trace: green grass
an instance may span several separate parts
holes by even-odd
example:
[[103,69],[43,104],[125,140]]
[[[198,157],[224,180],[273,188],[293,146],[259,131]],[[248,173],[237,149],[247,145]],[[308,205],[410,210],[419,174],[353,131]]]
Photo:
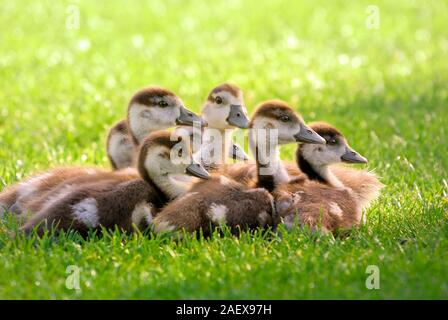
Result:
[[[13,219],[0,223],[0,299],[28,298],[286,298],[290,299],[339,298],[371,299],[388,298],[448,298],[448,149],[447,145],[448,101],[448,26],[446,1],[374,1],[380,10],[380,29],[366,29],[367,7],[372,1],[270,1],[213,1],[213,5],[203,2],[167,1],[162,2],[92,1],[2,1],[0,13],[0,79],[0,168],[1,184],[10,185],[33,172],[63,164],[76,164],[108,166],[104,146],[107,128],[115,121],[124,117],[127,100],[136,89],[151,83],[170,88],[179,94],[191,109],[198,111],[208,91],[219,82],[232,81],[243,87],[249,110],[264,99],[279,98],[293,103],[307,121],[326,120],[342,130],[354,148],[366,155],[386,186],[381,197],[368,212],[368,223],[344,239],[312,234],[299,230],[269,237],[245,234],[240,238],[228,236],[205,241],[188,238],[178,244],[164,238],[152,239],[144,235],[125,235],[115,232],[103,238],[80,239],[76,234],[26,239],[22,237],[11,239],[8,233],[16,228]],[[377,264],[381,273],[381,287],[378,291],[365,289],[366,268]],[[81,291],[69,290],[65,285],[68,265],[79,266]],[[80,10],[80,29],[66,29],[67,6],[74,3]],[[291,159],[295,147],[289,146],[282,153],[284,159]]]

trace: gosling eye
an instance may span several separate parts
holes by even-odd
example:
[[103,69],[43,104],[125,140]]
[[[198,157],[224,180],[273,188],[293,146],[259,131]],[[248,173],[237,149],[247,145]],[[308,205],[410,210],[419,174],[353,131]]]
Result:
[[183,153],[182,149],[179,149],[178,153],[178,157],[181,158],[183,154]]
[[218,95],[215,99],[215,102],[218,104],[222,104],[223,102],[222,98],[219,96]]
[[335,138],[333,138],[331,139],[327,142],[329,145],[336,145],[338,143],[336,139]]
[[283,115],[283,117],[282,115],[280,119],[282,122],[286,122],[290,121],[290,117],[286,115]]
[[168,105],[168,103],[166,101],[162,100],[158,102],[158,105],[163,108],[163,107],[167,107]]

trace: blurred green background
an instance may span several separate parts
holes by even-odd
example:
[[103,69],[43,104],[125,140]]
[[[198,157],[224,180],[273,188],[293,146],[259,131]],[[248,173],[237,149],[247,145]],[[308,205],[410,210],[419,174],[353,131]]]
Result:
[[[12,241],[7,235],[10,225],[2,223],[0,231],[0,298],[120,297],[173,298],[448,298],[447,170],[448,166],[447,126],[448,120],[448,3],[444,1],[237,1],[54,1],[1,1],[0,5],[0,186],[13,183],[35,171],[63,164],[108,165],[104,147],[107,131],[111,124],[124,117],[128,100],[134,91],[148,84],[158,84],[177,92],[189,108],[198,112],[209,90],[223,81],[233,82],[243,89],[249,110],[265,99],[278,98],[291,102],[307,121],[324,120],[334,124],[346,135],[351,145],[371,160],[368,168],[375,169],[387,186],[381,198],[369,212],[369,223],[347,239],[316,238],[312,235],[294,234],[272,243],[265,239],[215,239],[206,243],[192,242],[182,246],[114,235],[120,245],[108,240],[47,242],[20,239]],[[79,294],[64,288],[65,266],[71,260],[96,271],[87,288]],[[380,264],[386,282],[379,291],[365,290],[364,283],[366,264]],[[121,269],[97,261],[108,257],[126,268],[126,280]],[[284,159],[291,158],[295,146],[287,146],[282,153]],[[101,250],[105,250],[101,259],[90,258]],[[141,277],[141,272],[149,272],[149,278]],[[137,254],[140,263],[131,263]],[[123,246],[130,250],[125,256]]]

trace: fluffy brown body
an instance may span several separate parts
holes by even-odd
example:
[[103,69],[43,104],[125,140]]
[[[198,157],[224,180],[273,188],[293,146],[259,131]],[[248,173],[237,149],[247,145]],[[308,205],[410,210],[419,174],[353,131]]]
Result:
[[158,233],[165,231],[181,230],[183,229],[189,232],[198,231],[202,229],[203,234],[206,236],[210,235],[214,228],[223,225],[228,225],[233,234],[238,234],[242,230],[250,230],[260,227],[265,227],[274,225],[275,217],[273,198],[267,190],[260,188],[252,189],[242,184],[219,175],[214,175],[210,180],[197,182],[187,194],[169,203],[157,216],[154,220],[154,230]]
[[[141,229],[147,226],[147,222],[144,218],[137,221],[133,221],[132,217],[132,213],[140,205],[146,205],[149,211],[161,206],[165,203],[164,196],[155,188],[144,180],[138,179],[121,183],[117,185],[115,180],[103,180],[100,182],[85,184],[74,190],[71,194],[60,201],[56,202],[51,206],[35,215],[20,229],[26,233],[30,233],[36,225],[38,235],[42,235],[46,229],[50,230],[54,229],[61,230],[76,230],[82,235],[86,235],[89,230],[94,230],[101,227],[108,228],[112,228],[118,225],[121,230],[129,232],[133,230],[133,222]],[[74,210],[83,211],[81,203],[87,199],[93,199],[86,203],[84,210],[91,210],[92,205],[96,206],[95,210],[97,219],[90,223],[87,223],[74,215]]]
[[82,172],[75,176],[64,180],[57,184],[53,184],[48,185],[49,188],[40,192],[28,201],[24,202],[22,206],[22,213],[35,213],[41,210],[45,206],[50,204],[56,200],[57,198],[75,190],[83,186],[101,181],[108,181],[116,184],[140,178],[139,177],[138,171],[134,169],[129,168],[110,172],[98,172],[94,174],[86,174]]
[[66,167],[58,168],[36,174],[25,180],[9,187],[0,194],[0,203],[4,208],[5,210],[9,210],[17,214],[21,214],[28,203],[34,199],[39,198],[57,185],[69,179],[71,179],[81,175],[91,176],[97,174],[108,173],[105,170],[98,168]]
[[345,229],[359,225],[361,218],[361,207],[356,200],[352,191],[347,188],[335,188],[315,181],[305,180],[301,182],[294,182],[280,186],[274,190],[273,195],[277,203],[288,202],[287,207],[278,211],[280,217],[288,227],[292,226],[296,221],[303,226],[307,226],[314,230],[320,230],[324,232],[335,232],[340,229]]
[[[347,187],[351,188],[361,203],[363,208],[367,208],[370,202],[378,197],[380,191],[384,186],[378,179],[377,175],[373,172],[363,169],[358,169],[350,168],[344,165],[332,165],[331,170],[335,177],[343,183]],[[256,168],[256,164],[252,162],[239,162],[241,163],[223,165],[215,169],[218,174],[218,172],[230,178],[249,186],[255,186],[257,173]],[[296,163],[285,161],[283,162],[288,173],[292,180],[308,178],[298,167]]]

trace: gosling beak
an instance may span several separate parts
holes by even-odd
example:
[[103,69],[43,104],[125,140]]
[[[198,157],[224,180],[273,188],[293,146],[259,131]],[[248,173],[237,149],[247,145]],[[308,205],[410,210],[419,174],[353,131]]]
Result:
[[242,148],[240,148],[237,144],[233,144],[232,148],[231,149],[231,158],[233,159],[246,161],[250,159],[249,158]]
[[226,120],[228,124],[239,128],[245,129],[249,127],[249,120],[246,114],[243,109],[243,105],[230,105],[230,112],[228,117]]
[[352,149],[347,147],[345,154],[344,153],[341,157],[341,159],[343,162],[352,163],[368,163],[368,160]]
[[180,109],[180,114],[178,118],[176,120],[176,124],[179,125],[193,125],[193,123],[200,123],[201,127],[203,127],[207,125],[206,121],[199,116],[187,109],[183,106],[181,106]]
[[301,123],[300,127],[300,131],[296,134],[295,133],[294,137],[297,142],[309,143],[314,144],[326,144],[326,140],[319,135],[313,130],[306,125]]
[[186,168],[186,172],[191,175],[202,179],[209,179],[210,176],[209,173],[205,170],[203,166],[198,163],[192,163]]

